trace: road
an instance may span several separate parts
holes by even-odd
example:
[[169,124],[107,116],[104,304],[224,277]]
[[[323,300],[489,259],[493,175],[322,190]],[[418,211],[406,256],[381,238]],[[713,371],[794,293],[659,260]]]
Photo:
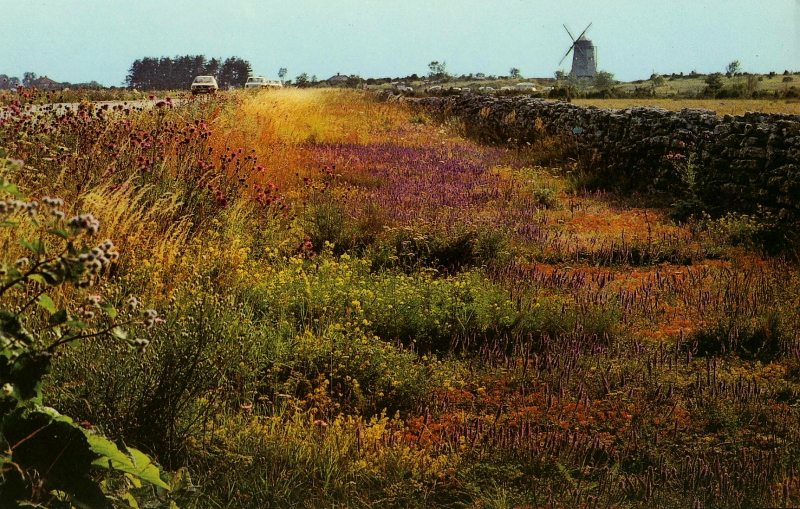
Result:
[[[68,111],[76,111],[81,103],[58,103],[36,104],[30,104],[19,107],[19,111],[24,114],[32,114],[44,112],[65,113]],[[153,108],[157,104],[166,100],[162,99],[142,99],[144,100],[122,101],[99,101],[90,103],[97,109],[107,106],[107,109],[112,109],[120,106],[126,108],[139,110]],[[0,119],[9,117],[12,113],[8,106],[0,107]],[[181,103],[182,99],[173,99],[171,104],[176,105]]]

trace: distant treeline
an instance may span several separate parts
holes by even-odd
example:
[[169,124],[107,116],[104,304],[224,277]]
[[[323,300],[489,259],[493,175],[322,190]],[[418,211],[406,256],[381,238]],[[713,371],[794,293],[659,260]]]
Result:
[[224,60],[215,58],[208,60],[202,55],[185,55],[187,56],[163,57],[158,58],[147,57],[134,61],[126,77],[125,82],[128,87],[144,90],[163,90],[188,89],[195,76],[202,75],[211,75],[216,77],[220,87],[232,86],[243,86],[252,71],[249,62],[237,57],[231,57]]

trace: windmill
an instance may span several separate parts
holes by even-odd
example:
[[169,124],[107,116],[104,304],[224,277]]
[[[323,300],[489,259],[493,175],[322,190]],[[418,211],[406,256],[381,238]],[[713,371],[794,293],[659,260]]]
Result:
[[572,67],[570,75],[580,78],[588,77],[592,78],[597,74],[596,57],[596,49],[591,41],[584,36],[592,24],[591,22],[576,40],[565,24],[564,27],[572,40],[572,44],[564,56],[559,63],[560,65],[572,51],[573,55]]

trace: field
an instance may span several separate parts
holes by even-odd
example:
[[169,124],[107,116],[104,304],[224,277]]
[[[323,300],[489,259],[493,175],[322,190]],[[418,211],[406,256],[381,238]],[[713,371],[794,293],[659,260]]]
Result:
[[639,99],[631,98],[629,99],[576,99],[572,101],[576,104],[586,106],[594,106],[600,108],[617,108],[622,109],[631,107],[650,106],[656,106],[670,110],[679,110],[687,108],[711,109],[719,115],[741,115],[748,111],[766,113],[777,113],[800,114],[800,101],[794,100],[742,99],[709,99],[661,98]]
[[[483,146],[465,138],[457,119],[434,120],[421,111],[351,90],[234,91],[143,111],[85,106],[65,118],[45,112],[33,120],[16,110],[0,118],[0,147],[9,157],[0,168],[7,203],[17,191],[40,205],[2,209],[1,339],[7,351],[25,338],[25,352],[47,353],[48,370],[37,371],[42,401],[24,394],[22,378],[4,367],[23,358],[3,354],[0,377],[6,396],[53,407],[86,430],[139,449],[159,462],[164,490],[145,477],[94,468],[90,477],[121,507],[209,508],[322,507],[355,508],[799,507],[800,501],[800,281],[792,256],[768,257],[759,251],[760,223],[741,214],[676,223],[646,199],[581,187],[577,163],[560,158],[559,139],[522,150]],[[4,483],[17,472],[34,487],[23,495],[47,507],[71,507],[51,470],[27,468],[17,450],[32,435],[5,443]],[[87,285],[52,284],[43,246],[66,244],[64,259],[102,245],[101,269],[86,261],[74,278]],[[100,223],[100,231],[65,220],[90,211]],[[131,296],[155,314],[137,315]]]

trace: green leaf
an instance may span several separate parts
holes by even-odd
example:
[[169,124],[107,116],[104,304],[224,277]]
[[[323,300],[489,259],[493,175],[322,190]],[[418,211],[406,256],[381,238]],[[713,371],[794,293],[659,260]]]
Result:
[[112,335],[122,340],[127,340],[128,336],[127,332],[123,329],[120,327],[114,327],[111,331]]
[[100,308],[107,314],[109,318],[113,319],[117,317],[118,314],[115,308],[109,303],[104,301],[99,303]]
[[160,477],[160,470],[147,455],[136,449],[130,448],[123,445],[124,451],[115,444],[106,438],[86,432],[91,451],[101,456],[91,464],[98,467],[110,470],[116,470],[128,473],[144,481],[167,490],[171,489]]
[[0,190],[8,193],[18,199],[22,199],[25,197],[20,192],[18,186],[8,183],[4,182],[0,182]]
[[0,222],[0,227],[8,227],[15,228],[19,226],[19,223],[16,221],[11,221],[8,220]]
[[62,282],[63,278],[63,268],[59,269],[56,271],[49,270],[48,268],[43,268],[41,275],[43,282],[47,284],[52,286],[56,286]]
[[70,234],[66,231],[62,229],[58,228],[51,228],[53,229],[48,229],[47,232],[61,237],[64,239],[68,239]]
[[45,294],[41,294],[37,300],[38,305],[46,310],[52,315],[56,313],[56,308],[55,304],[51,298]]
[[66,322],[66,326],[74,327],[81,330],[86,328],[87,324],[79,320],[71,320]]
[[45,255],[45,247],[44,243],[39,240],[36,240],[32,242],[29,242],[23,239],[18,242],[21,246],[27,249],[36,255]]
[[49,325],[60,325],[66,323],[69,319],[68,313],[66,309],[62,309],[52,314],[48,321]]
[[39,274],[32,274],[28,276],[29,279],[42,284],[46,283],[46,281],[43,275]]

